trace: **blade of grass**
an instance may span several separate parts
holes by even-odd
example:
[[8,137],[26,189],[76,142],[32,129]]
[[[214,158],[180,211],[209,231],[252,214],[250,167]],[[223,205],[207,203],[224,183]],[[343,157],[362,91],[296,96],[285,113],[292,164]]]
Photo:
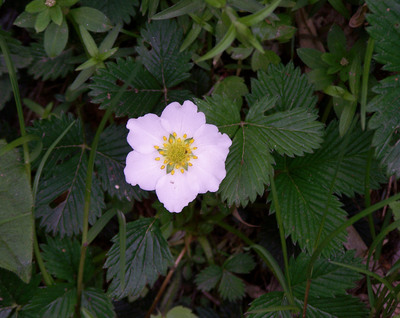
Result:
[[39,137],[35,135],[26,135],[16,139],[9,143],[5,146],[0,149],[0,156],[4,155],[5,154],[13,149],[30,141],[39,139]]
[[369,38],[367,46],[364,61],[361,92],[361,126],[364,131],[366,124],[366,106],[367,102],[368,84],[370,67],[372,56],[372,55],[374,48],[374,38]]
[[120,280],[121,284],[120,289],[124,291],[125,285],[125,276],[126,254],[126,221],[125,216],[122,212],[118,210],[117,213],[119,225],[119,232],[120,254],[120,258],[119,262],[120,268]]
[[114,209],[110,209],[102,215],[90,229],[88,232],[87,239],[88,244],[91,244],[93,241],[97,236],[114,216],[116,214],[116,210]]

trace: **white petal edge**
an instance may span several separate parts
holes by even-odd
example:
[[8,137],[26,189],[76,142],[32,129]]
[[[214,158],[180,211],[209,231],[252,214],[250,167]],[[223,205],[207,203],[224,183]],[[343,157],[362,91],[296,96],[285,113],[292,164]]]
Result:
[[171,133],[176,132],[179,137],[182,137],[186,133],[188,137],[192,137],[199,128],[206,123],[205,114],[197,111],[197,106],[193,102],[189,101],[185,101],[182,106],[178,103],[174,102],[166,106],[164,110],[161,115],[161,123],[164,129]]
[[160,118],[154,114],[147,114],[143,116],[136,119],[129,119],[126,127],[130,130],[127,137],[127,140],[129,144],[133,149],[142,153],[151,153],[155,150],[154,146],[161,146],[163,141],[162,137],[170,135],[163,129]]
[[195,199],[198,193],[198,184],[195,182],[193,182],[193,176],[191,177],[189,173],[180,174],[180,172],[176,172],[174,175],[168,174],[159,179],[156,186],[156,193],[159,200],[164,206],[168,211],[178,213],[182,211],[182,209]]
[[125,178],[128,183],[134,186],[138,184],[141,189],[149,191],[155,190],[157,182],[164,176],[166,175],[165,168],[164,170],[160,169],[161,165],[160,161],[156,161],[155,158],[159,156],[158,152],[153,150],[153,152],[148,154],[143,154],[139,152],[135,151],[131,151],[128,155],[126,159],[126,166],[124,170]]

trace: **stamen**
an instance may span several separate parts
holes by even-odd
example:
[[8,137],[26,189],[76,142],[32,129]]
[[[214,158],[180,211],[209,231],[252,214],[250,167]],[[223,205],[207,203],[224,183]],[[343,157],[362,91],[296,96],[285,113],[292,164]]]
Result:
[[187,138],[187,134],[184,134],[183,137],[185,140]]
[[193,164],[189,162],[188,164],[189,166],[193,166]]
[[156,161],[160,161],[160,157],[156,157],[155,159]]
[[154,146],[154,148],[158,150],[159,148],[159,146]]
[[173,132],[173,136],[176,137],[177,136],[176,132]]
[[183,174],[184,173],[184,169],[180,169],[181,173]]
[[167,141],[167,137],[163,136],[163,140],[166,141]]
[[196,150],[197,148],[198,147],[193,147],[192,150]]
[[171,173],[171,175],[174,175],[175,171],[176,170],[172,170]]
[[165,165],[163,165],[159,168],[161,169],[165,169]]
[[198,159],[198,157],[197,156],[193,156],[193,159]]
[[168,160],[164,160],[164,162],[162,163],[167,164],[168,162]]

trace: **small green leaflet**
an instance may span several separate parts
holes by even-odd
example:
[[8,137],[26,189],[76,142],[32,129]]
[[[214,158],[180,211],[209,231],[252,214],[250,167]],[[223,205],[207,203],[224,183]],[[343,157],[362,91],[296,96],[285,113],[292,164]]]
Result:
[[83,6],[87,6],[95,8],[102,12],[115,24],[121,23],[122,21],[129,25],[131,17],[135,17],[136,13],[136,8],[139,4],[138,0],[127,1],[123,0],[105,0],[101,1],[93,0],[81,0],[80,2]]
[[[113,97],[119,92],[121,87],[128,78],[132,78],[127,89],[123,94],[115,111],[117,116],[124,116],[137,117],[150,112],[159,113],[169,103],[175,101],[182,102],[193,97],[189,91],[175,88],[190,76],[189,72],[192,67],[190,61],[190,54],[178,51],[182,41],[182,32],[174,21],[154,21],[142,30],[142,43],[137,49],[139,56],[138,61],[134,61],[130,58],[124,59],[117,59],[116,63],[112,62],[106,63],[107,68],[99,70],[98,75],[93,77],[93,83],[89,86],[91,90],[89,94],[92,98],[92,103],[99,103],[101,109],[108,108]],[[152,49],[148,50],[145,45],[149,45]],[[132,72],[136,75],[131,77]]]
[[126,229],[126,253],[125,282],[125,288],[121,291],[119,257],[120,253],[119,248],[119,235],[115,236],[112,241],[114,243],[109,252],[105,265],[107,269],[107,280],[111,282],[109,288],[109,292],[113,297],[122,298],[128,295],[138,295],[146,285],[153,285],[160,274],[165,275],[168,267],[172,262],[172,257],[167,243],[165,239],[162,235],[157,220],[150,218],[143,218],[127,224]]
[[[221,184],[220,190],[223,200],[227,200],[229,205],[233,204],[245,206],[256,199],[257,195],[262,194],[273,173],[273,165],[275,161],[271,153],[275,151],[283,155],[302,155],[306,152],[311,152],[320,145],[322,141],[323,125],[316,121],[317,116],[307,111],[307,107],[301,105],[296,108],[292,107],[288,110],[271,113],[280,97],[271,98],[267,96],[252,104],[244,120],[241,122],[239,105],[222,96],[215,95],[211,98],[196,101],[200,111],[204,112],[209,123],[217,125],[221,132],[227,133],[233,141],[226,163],[227,176]],[[267,111],[270,115],[266,116]]]

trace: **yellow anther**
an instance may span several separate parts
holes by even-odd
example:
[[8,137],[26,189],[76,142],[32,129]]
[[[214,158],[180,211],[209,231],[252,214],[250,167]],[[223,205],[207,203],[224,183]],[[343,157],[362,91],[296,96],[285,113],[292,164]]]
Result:
[[176,137],[177,136],[176,132],[173,132],[173,136]]
[[166,141],[167,141],[167,137],[165,136],[163,136],[163,140]]
[[156,157],[155,159],[156,161],[160,161],[160,157]]
[[184,169],[180,169],[181,173],[183,174],[184,173]]
[[185,140],[187,138],[187,134],[184,134],[183,137]]
[[193,147],[192,150],[196,150],[197,148],[198,147]]
[[163,151],[159,151],[159,154],[164,155],[166,153]]
[[169,144],[165,143],[163,144],[164,148],[168,147],[168,145]]
[[164,164],[168,163],[168,160],[164,160],[163,164],[164,162]]
[[170,145],[173,141],[173,139],[171,137],[169,140]]
[[159,146],[154,146],[155,149],[159,149]]
[[172,170],[171,173],[171,175],[174,175],[175,171],[176,170]]
[[197,156],[193,156],[193,159],[198,159],[198,157]]
[[163,165],[159,168],[161,169],[165,169],[165,165]]
[[176,141],[181,142],[181,138],[177,138],[179,139]]
[[194,141],[194,139],[190,139],[192,140],[188,141],[192,144]]
[[175,168],[178,169],[179,169],[180,165],[179,167],[179,164],[176,164]]
[[189,162],[188,164],[189,166],[193,166],[193,164]]

